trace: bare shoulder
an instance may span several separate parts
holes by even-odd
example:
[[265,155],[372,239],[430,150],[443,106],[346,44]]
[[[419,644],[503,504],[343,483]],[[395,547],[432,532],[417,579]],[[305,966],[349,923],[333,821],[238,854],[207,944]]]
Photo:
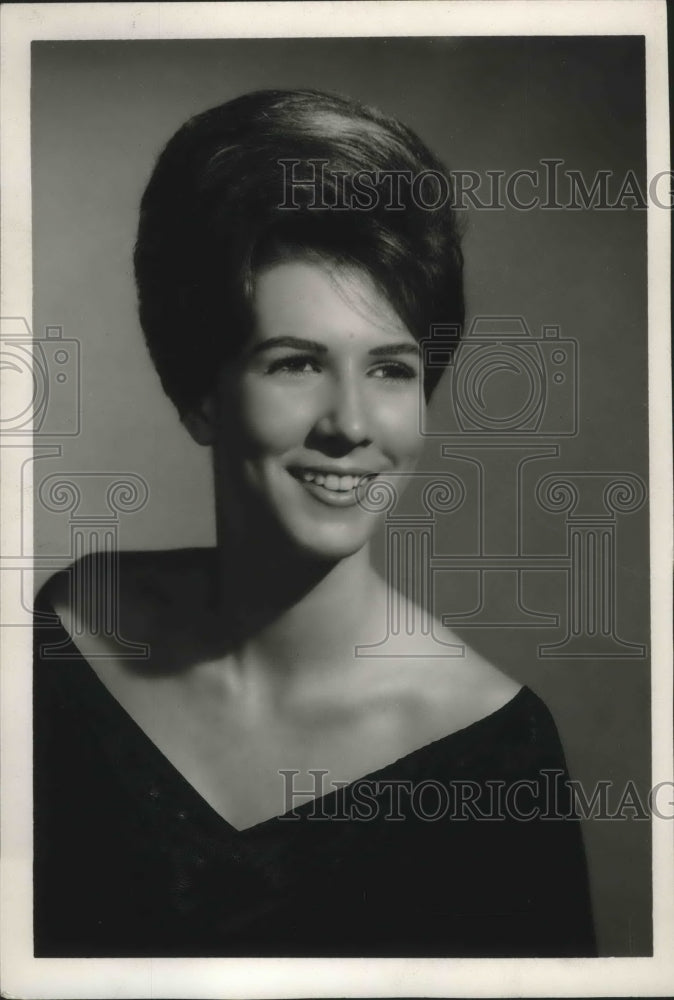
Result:
[[405,656],[392,662],[392,671],[397,677],[397,685],[411,725],[417,729],[420,737],[435,739],[485,718],[502,708],[515,698],[522,689],[523,685],[498,667],[456,635],[439,625],[434,635],[441,636],[447,644],[448,656],[438,655],[439,645],[431,639],[424,656],[424,643],[420,644],[418,657]]
[[190,606],[203,606],[209,579],[210,549],[179,549],[158,551],[118,551],[85,555],[48,579],[39,592],[37,604],[54,609],[70,634],[86,635],[105,634],[113,644],[117,635],[132,641],[155,640],[188,614]]

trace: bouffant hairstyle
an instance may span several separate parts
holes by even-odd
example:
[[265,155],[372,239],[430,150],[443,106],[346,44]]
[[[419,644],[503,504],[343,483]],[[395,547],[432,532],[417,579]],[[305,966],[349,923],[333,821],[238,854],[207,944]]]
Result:
[[[256,271],[270,261],[310,253],[340,265],[363,269],[386,296],[417,341],[429,335],[432,324],[446,324],[459,332],[464,320],[463,263],[458,228],[449,186],[439,198],[441,187],[450,183],[445,168],[408,127],[379,111],[346,98],[313,90],[269,91],[249,93],[192,117],[170,140],[161,153],[142,198],[134,259],[141,325],[163,386],[183,416],[196,408],[213,388],[222,365],[235,359],[250,332]],[[423,383],[427,399],[442,374],[443,363],[426,364]]]

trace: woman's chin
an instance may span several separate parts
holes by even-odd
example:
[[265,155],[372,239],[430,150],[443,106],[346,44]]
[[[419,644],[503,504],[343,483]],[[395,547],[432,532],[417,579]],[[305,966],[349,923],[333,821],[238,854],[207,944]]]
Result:
[[353,555],[365,547],[371,539],[371,532],[362,530],[358,531],[352,527],[338,526],[332,525],[329,531],[323,526],[314,531],[290,531],[287,535],[292,547],[301,555],[323,561],[338,561]]

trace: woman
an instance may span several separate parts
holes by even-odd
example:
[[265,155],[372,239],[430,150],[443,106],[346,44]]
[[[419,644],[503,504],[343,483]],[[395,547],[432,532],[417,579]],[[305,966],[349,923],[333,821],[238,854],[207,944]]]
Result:
[[[408,128],[370,108],[314,91],[252,93],[197,116],[180,129],[162,152],[143,198],[135,261],[142,327],[163,385],[194,440],[213,449],[217,549],[123,554],[86,560],[87,573],[104,574],[119,564],[119,633],[100,634],[92,601],[72,584],[82,572],[58,574],[37,597],[40,612],[56,612],[71,655],[51,661],[42,648],[58,632],[38,629],[35,680],[35,934],[37,955],[589,955],[595,951],[582,840],[562,779],[552,809],[545,774],[563,779],[567,768],[554,724],[541,700],[468,649],[462,657],[438,658],[436,641],[427,635],[407,636],[383,658],[358,658],[355,647],[378,641],[386,622],[387,586],[370,566],[368,546],[378,522],[367,497],[386,481],[396,490],[410,477],[421,443],[418,422],[420,393],[429,399],[442,370],[422,363],[419,343],[434,322],[459,327],[463,320],[462,258],[451,200],[436,198],[443,167]],[[421,785],[451,795],[452,809],[435,810],[415,794]],[[149,657],[132,661],[119,637],[147,645]],[[86,636],[87,659],[80,652],[76,636]]]

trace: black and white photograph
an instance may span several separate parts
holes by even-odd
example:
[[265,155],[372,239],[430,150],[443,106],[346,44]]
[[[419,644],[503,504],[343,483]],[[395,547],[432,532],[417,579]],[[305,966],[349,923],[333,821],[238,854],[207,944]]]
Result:
[[20,4],[3,7],[3,96],[2,457],[3,994],[24,997],[190,997],[435,996],[670,995],[674,984],[670,943],[674,927],[674,783],[672,774],[670,260],[672,181],[668,145],[666,5],[659,3],[394,3]]

